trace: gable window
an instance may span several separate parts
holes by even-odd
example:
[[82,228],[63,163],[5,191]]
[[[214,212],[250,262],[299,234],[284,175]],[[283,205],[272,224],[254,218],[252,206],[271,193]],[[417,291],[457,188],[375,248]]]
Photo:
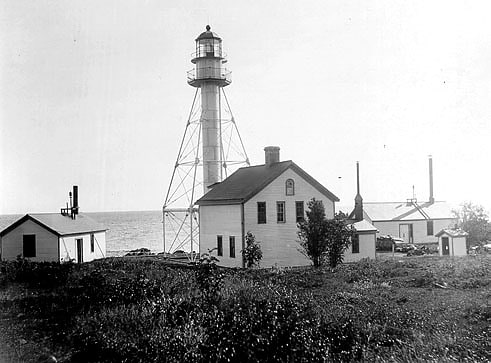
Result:
[[229,238],[230,256],[231,258],[235,258],[235,236],[230,236]]
[[296,223],[304,221],[304,202],[302,201],[297,201],[295,202],[296,218]]
[[285,223],[286,220],[285,215],[285,202],[283,201],[278,201],[276,202],[277,210],[277,222],[280,223]]
[[36,257],[36,235],[32,234],[28,234],[30,235],[23,235],[23,257],[27,258],[30,257]]
[[293,179],[287,179],[285,185],[286,190],[286,194],[287,196],[291,196],[295,194],[294,182]]
[[95,238],[94,234],[90,234],[90,249],[91,253],[94,253],[95,249]]
[[257,202],[257,212],[258,224],[265,224],[266,222],[266,202]]
[[359,253],[359,236],[360,235],[356,234],[352,236],[352,254]]
[[223,237],[219,235],[218,237],[217,235],[217,255],[219,256],[223,256]]
[[434,233],[434,224],[432,220],[428,220],[427,223],[427,234],[428,236],[432,236]]

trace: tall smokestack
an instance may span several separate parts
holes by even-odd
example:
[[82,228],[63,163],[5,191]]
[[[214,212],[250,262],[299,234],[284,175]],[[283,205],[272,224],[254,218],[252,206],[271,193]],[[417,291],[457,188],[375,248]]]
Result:
[[269,146],[264,148],[265,154],[265,162],[266,166],[269,166],[280,161],[280,159],[279,152],[280,148],[276,146]]
[[78,202],[78,186],[74,185],[73,188],[73,214],[76,215],[78,214],[79,207]]
[[434,201],[433,188],[433,168],[432,157],[433,156],[429,155],[429,203],[433,204],[435,200]]
[[359,170],[359,163],[358,160],[356,164],[357,172],[357,194],[355,198],[355,211],[354,215],[356,221],[360,221],[363,220],[363,200],[360,193],[360,189]]

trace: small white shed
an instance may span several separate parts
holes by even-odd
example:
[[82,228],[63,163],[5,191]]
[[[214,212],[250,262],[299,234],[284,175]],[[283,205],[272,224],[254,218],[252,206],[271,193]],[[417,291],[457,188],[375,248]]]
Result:
[[371,223],[366,220],[360,220],[362,221],[357,221],[351,224],[355,231],[355,233],[352,239],[350,248],[347,249],[344,254],[344,262],[353,262],[358,261],[365,258],[376,259],[376,234],[378,231]]
[[466,238],[467,240],[468,233],[460,229],[443,229],[434,236],[438,237],[439,251],[440,256],[463,256],[467,255]]
[[86,262],[105,257],[106,253],[106,228],[86,215],[78,213],[74,218],[70,216],[56,213],[46,213],[44,214],[27,214],[0,232],[0,254],[2,260],[13,260],[20,256],[37,262],[46,261],[68,262],[72,260],[78,263]]

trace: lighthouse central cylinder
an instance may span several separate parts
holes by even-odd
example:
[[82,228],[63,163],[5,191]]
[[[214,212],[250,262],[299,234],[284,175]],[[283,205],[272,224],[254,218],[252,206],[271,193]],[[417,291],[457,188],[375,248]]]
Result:
[[203,160],[203,178],[204,192],[208,192],[208,187],[213,184],[221,181],[220,125],[219,104],[219,87],[216,83],[210,82],[206,82],[201,85],[201,93],[202,111],[201,115],[202,121]]

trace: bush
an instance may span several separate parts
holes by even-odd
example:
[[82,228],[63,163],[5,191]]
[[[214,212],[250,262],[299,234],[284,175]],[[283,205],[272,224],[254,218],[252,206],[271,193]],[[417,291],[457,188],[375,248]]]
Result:
[[75,264],[70,262],[65,263],[53,262],[34,262],[24,258],[19,257],[14,261],[4,261],[0,263],[0,270],[1,278],[0,282],[5,285],[10,282],[24,283],[31,287],[48,288],[53,288],[65,285],[71,273],[75,267]]

